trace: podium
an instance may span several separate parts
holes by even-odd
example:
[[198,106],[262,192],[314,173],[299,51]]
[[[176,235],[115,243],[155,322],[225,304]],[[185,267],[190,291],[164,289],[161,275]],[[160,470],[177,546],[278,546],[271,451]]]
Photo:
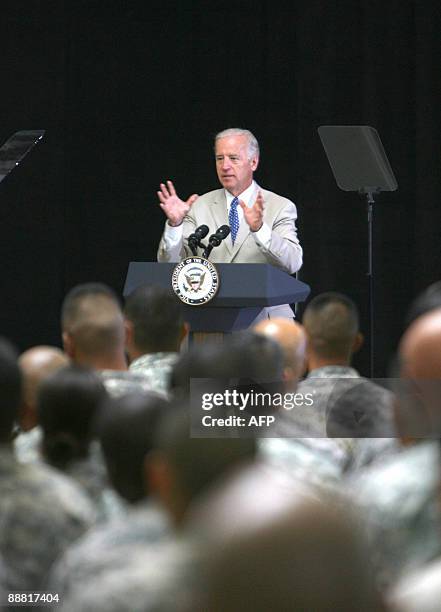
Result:
[[[308,285],[294,278],[285,272],[268,264],[225,264],[215,264],[219,273],[220,285],[217,294],[211,301],[204,305],[192,306],[182,304],[185,319],[190,325],[190,332],[192,341],[203,341],[215,338],[220,339],[224,334],[246,329],[265,307],[302,302],[309,296],[310,289]],[[171,283],[172,273],[177,263],[137,262],[130,262],[123,291],[125,297],[139,286],[145,284],[157,285],[167,289],[174,295]]]

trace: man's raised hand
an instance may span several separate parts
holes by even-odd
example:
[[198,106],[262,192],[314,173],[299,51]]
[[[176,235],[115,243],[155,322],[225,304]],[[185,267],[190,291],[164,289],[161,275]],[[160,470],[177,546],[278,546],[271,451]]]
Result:
[[166,184],[162,183],[160,185],[160,189],[157,193],[160,201],[160,205],[167,217],[169,225],[173,226],[177,226],[181,224],[185,216],[198,196],[196,193],[192,195],[185,201],[181,200],[177,195],[172,181],[168,180]]
[[264,211],[263,198],[262,194],[259,190],[255,203],[252,207],[248,207],[244,202],[240,200],[239,203],[244,213],[244,217],[246,222],[249,226],[251,231],[254,232],[258,231],[262,227],[263,221],[263,209]]

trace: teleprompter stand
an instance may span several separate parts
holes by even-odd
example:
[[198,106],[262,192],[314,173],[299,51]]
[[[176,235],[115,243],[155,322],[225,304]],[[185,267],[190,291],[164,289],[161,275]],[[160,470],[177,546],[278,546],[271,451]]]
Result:
[[318,132],[338,186],[343,191],[356,191],[366,199],[367,205],[368,237],[368,279],[370,342],[370,377],[374,377],[374,285],[373,262],[373,207],[376,196],[383,191],[396,191],[397,183],[378,134],[376,130],[369,126],[319,126]]

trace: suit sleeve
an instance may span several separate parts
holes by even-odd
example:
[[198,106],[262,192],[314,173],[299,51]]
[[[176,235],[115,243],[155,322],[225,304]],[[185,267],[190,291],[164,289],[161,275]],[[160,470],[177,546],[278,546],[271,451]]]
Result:
[[269,263],[282,269],[290,274],[297,272],[302,267],[302,259],[303,253],[297,235],[296,225],[297,213],[295,205],[287,199],[286,203],[275,218],[271,227],[265,223],[261,230],[253,234],[253,236],[259,249],[265,256]]
[[184,219],[182,226],[174,227],[170,227],[166,222],[157,253],[157,260],[160,262],[179,262],[184,258],[193,255],[187,245],[187,238],[196,228],[195,220],[190,210]]

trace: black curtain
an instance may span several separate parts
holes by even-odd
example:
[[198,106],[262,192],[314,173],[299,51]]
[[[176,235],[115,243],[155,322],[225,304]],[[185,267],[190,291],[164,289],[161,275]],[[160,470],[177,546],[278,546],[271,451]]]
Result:
[[[297,2],[242,1],[223,4],[198,1],[172,2],[29,0],[3,3],[1,22],[3,94],[0,99],[0,138],[4,140],[16,130],[44,128],[47,136],[0,186],[1,251],[3,256],[1,331],[22,349],[37,343],[59,344],[59,308],[65,292],[80,281],[101,280],[121,293],[129,260],[154,260],[164,219],[155,194],[160,181],[172,177],[182,197],[216,188],[217,183],[212,156],[212,135],[227,126],[249,127],[260,140],[262,154],[257,179],[261,185],[293,199],[299,209],[299,233],[306,257],[300,278],[311,285],[313,296],[328,289],[348,293],[360,307],[363,328],[367,333],[367,226],[365,204],[358,196],[338,190],[316,131],[321,124],[372,124],[379,132],[399,185],[398,192],[383,194],[375,205],[374,229],[376,376],[384,375],[401,333],[404,313],[414,295],[440,276],[441,255],[439,233],[441,222],[439,166],[440,109],[440,10],[438,2],[383,1]],[[368,373],[368,346],[356,357],[355,366]]]

